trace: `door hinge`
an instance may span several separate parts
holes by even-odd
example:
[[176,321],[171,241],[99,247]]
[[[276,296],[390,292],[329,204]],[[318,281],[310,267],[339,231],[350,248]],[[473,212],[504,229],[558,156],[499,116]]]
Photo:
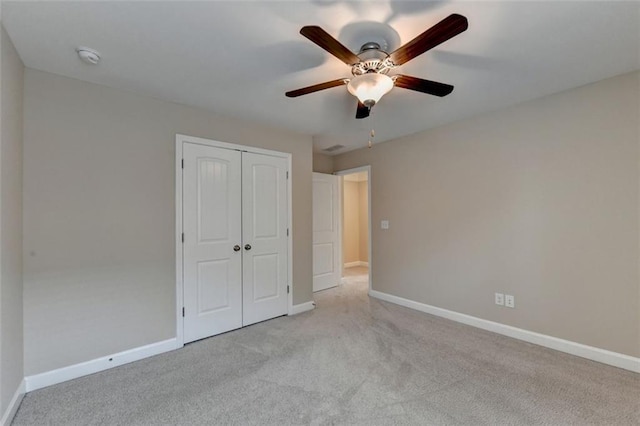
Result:
[[184,233],[181,234],[181,239],[184,244]]
[[182,159],[181,162],[181,168],[184,169],[184,159]]
[[286,179],[289,179],[289,171],[287,171],[286,174]]
[[288,284],[287,286],[287,293],[288,295],[290,291],[290,287]]
[[289,228],[287,228],[286,235],[289,236]]
[[185,317],[185,309],[186,308],[182,307],[182,317]]

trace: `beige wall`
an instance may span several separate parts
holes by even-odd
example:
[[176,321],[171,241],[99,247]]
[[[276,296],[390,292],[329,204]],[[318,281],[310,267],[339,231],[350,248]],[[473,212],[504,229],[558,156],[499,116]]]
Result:
[[295,304],[311,301],[311,196],[312,138],[192,108],[34,70],[27,69],[25,82],[24,225],[25,371],[31,375],[162,340],[175,336],[175,189],[175,134],[178,133],[293,153],[293,296]]
[[343,179],[343,263],[362,262],[368,262],[368,205],[367,182],[348,181],[349,180]]
[[[636,72],[528,102],[513,107],[335,157],[335,171],[370,164],[372,168],[373,276],[374,289],[420,302],[541,333],[633,356],[640,356],[639,201],[639,161],[640,73]],[[516,309],[495,306],[494,291],[515,295]],[[381,219],[390,219],[390,230],[380,230]]]
[[358,182],[358,215],[359,237],[359,261],[364,262],[368,262],[368,182]]
[[0,108],[1,112],[0,117],[0,417],[5,413],[11,400],[23,379],[23,298],[22,265],[22,175],[23,83],[24,67],[5,29],[0,27],[0,77]]
[[321,153],[317,153],[313,152],[313,172],[323,173],[328,174],[333,174],[333,157]]
[[359,204],[358,182],[343,180],[343,262],[348,263],[355,262],[360,260],[360,247],[359,243],[360,237],[359,214],[358,210]]

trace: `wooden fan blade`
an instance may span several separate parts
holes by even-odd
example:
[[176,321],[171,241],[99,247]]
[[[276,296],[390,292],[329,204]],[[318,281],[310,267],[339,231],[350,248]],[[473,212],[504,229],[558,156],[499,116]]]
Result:
[[416,91],[442,97],[448,95],[453,91],[454,87],[451,85],[404,75],[398,75],[395,81],[395,86],[402,88]]
[[457,14],[452,14],[404,45],[395,50],[390,56],[393,61],[396,65],[401,65],[455,36],[468,29],[468,21],[464,16]]
[[310,86],[287,92],[284,94],[288,97],[296,97],[326,89],[343,85],[349,80],[346,79],[338,79],[330,81]]
[[352,65],[360,61],[358,57],[351,51],[319,26],[305,26],[300,31],[301,34],[310,40],[348,65]]
[[360,119],[367,118],[370,114],[370,108],[369,108],[359,101],[358,103],[356,115],[356,119]]

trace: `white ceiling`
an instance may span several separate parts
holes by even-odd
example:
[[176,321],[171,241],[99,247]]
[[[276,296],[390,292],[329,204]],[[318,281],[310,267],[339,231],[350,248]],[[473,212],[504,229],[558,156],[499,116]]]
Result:
[[[502,108],[519,102],[640,69],[640,2],[483,2],[370,1],[354,2],[313,0],[307,1],[111,2],[2,2],[2,21],[27,67],[33,68],[211,110],[222,115],[235,116],[312,135],[316,151],[339,143],[347,147],[333,154],[366,146],[370,129],[375,128],[375,143],[388,140],[487,111]],[[452,84],[455,92],[443,98],[395,88],[377,104],[370,119],[355,120],[356,101],[343,86],[293,99],[284,97],[286,91],[351,75],[347,66],[298,34],[303,25],[319,25],[356,52],[364,40],[386,38],[394,49],[452,13],[468,17],[470,29],[399,68],[397,72]],[[99,67],[83,64],[73,51],[78,44],[92,47],[103,55]]]

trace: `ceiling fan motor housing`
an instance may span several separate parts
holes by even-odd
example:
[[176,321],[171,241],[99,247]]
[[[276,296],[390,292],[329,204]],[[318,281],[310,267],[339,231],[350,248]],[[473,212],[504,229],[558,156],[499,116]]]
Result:
[[357,56],[360,60],[359,62],[353,65],[351,71],[354,76],[362,75],[368,73],[377,73],[386,74],[395,66],[388,53],[385,52],[381,49],[379,44],[374,42],[364,43]]

